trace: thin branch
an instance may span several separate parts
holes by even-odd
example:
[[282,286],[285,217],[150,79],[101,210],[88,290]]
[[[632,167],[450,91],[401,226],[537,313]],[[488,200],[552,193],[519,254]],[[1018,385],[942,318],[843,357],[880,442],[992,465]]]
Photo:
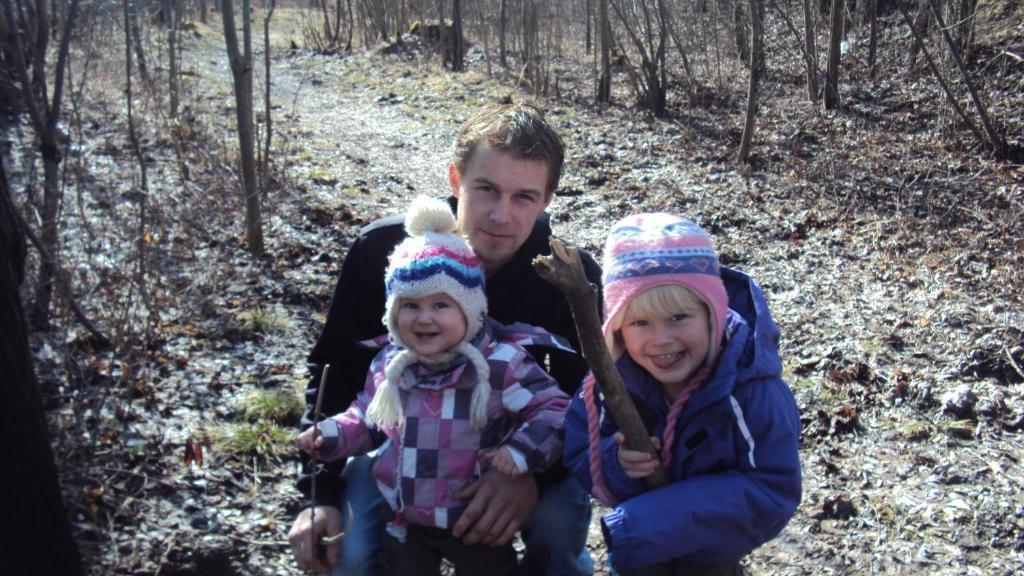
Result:
[[29,227],[20,213],[14,212],[25,234],[40,253],[41,259],[54,267],[56,279],[60,293],[66,301],[74,316],[82,326],[87,329],[102,347],[110,344],[110,339],[99,330],[88,318],[75,300],[71,291],[69,275],[51,255],[41,241]]

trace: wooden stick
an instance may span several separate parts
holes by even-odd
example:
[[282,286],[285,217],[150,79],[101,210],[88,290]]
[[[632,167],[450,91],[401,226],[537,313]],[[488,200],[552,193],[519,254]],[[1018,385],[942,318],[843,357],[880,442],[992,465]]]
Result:
[[[533,261],[533,266],[540,276],[557,287],[565,294],[573,314],[579,337],[583,355],[595,378],[597,384],[613,417],[623,432],[625,439],[624,447],[631,450],[645,452],[658,459],[657,452],[605,345],[598,313],[598,289],[587,280],[577,248],[569,246],[553,236],[550,241],[552,256],[537,256]],[[664,468],[659,467],[653,474],[644,478],[646,488],[651,489],[666,485],[667,477]]]
[[[313,551],[317,551],[317,543],[315,537],[315,512],[317,504],[316,497],[316,492],[317,464],[315,455],[311,454],[310,498],[311,502],[310,511],[310,543]],[[322,371],[312,418],[313,424],[313,441],[314,451],[316,451],[315,446],[320,434],[318,423],[321,417],[321,411],[323,395],[330,364],[325,364]]]
[[[325,364],[322,372],[313,414],[314,429],[313,436],[314,446],[320,434],[320,431],[317,425],[322,416],[321,410],[324,390],[330,365],[331,364]],[[310,488],[311,506],[310,510],[311,542],[314,546],[314,551],[317,544],[312,528],[315,524],[316,494],[316,476],[315,463],[310,477],[311,483]],[[326,546],[337,542],[343,539],[348,531],[344,530],[337,534],[329,536],[324,536],[320,538],[319,545]],[[349,515],[349,531],[350,531],[353,518],[352,514],[351,503],[348,507]]]

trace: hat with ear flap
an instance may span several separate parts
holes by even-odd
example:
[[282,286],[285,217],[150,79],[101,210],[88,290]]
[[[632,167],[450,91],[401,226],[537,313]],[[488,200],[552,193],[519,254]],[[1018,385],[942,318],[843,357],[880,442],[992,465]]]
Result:
[[603,269],[603,290],[605,317],[603,330],[606,343],[614,359],[619,358],[624,351],[622,344],[616,341],[615,334],[621,327],[622,319],[631,300],[642,292],[655,286],[667,284],[678,284],[690,289],[707,305],[711,327],[710,358],[716,357],[726,322],[728,307],[728,297],[720,275],[720,266],[709,235],[697,224],[674,215],[663,213],[650,213],[629,216],[618,221],[610,231],[605,247]]
[[[398,425],[401,419],[401,409],[397,388],[401,383],[401,376],[407,366],[415,362],[441,363],[459,354],[467,356],[476,369],[478,380],[471,402],[470,419],[472,425],[481,427],[486,418],[486,403],[490,393],[489,367],[479,350],[469,342],[480,332],[487,315],[484,273],[478,258],[463,238],[456,233],[456,220],[447,202],[426,196],[418,196],[412,202],[406,214],[405,227],[408,237],[397,246],[390,256],[385,275],[386,302],[383,322],[387,328],[391,342],[404,349],[390,360],[386,367],[387,380],[376,393],[367,413],[368,418],[383,427]],[[397,324],[398,302],[401,298],[416,299],[440,293],[447,294],[459,305],[466,320],[466,332],[462,340],[449,352],[422,358],[403,341]]]

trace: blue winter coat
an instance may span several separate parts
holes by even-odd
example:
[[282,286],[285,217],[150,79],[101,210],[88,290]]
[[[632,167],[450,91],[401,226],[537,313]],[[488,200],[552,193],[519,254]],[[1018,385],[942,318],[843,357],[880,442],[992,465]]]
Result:
[[[793,515],[801,497],[801,472],[798,454],[799,415],[792,393],[781,377],[782,367],[778,352],[779,331],[769,313],[761,290],[748,275],[723,267],[721,274],[729,295],[730,317],[729,335],[712,376],[688,399],[679,418],[667,486],[645,493],[643,482],[627,477],[618,463],[617,448],[611,437],[619,429],[598,394],[596,400],[600,419],[601,463],[607,489],[620,501],[602,520],[603,532],[615,566],[636,567],[676,560],[686,563],[716,563],[736,560],[777,535]],[[661,436],[669,409],[656,380],[624,354],[616,364],[651,436]],[[565,423],[565,463],[588,490],[592,489],[586,411],[581,391],[573,399]]]

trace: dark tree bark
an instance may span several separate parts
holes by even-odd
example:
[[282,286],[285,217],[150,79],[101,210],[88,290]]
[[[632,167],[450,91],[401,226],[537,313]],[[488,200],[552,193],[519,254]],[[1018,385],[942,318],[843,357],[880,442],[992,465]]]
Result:
[[461,0],[452,0],[452,24],[451,37],[452,71],[459,72],[464,71],[464,47],[462,17]]
[[132,1],[129,5],[129,25],[131,33],[131,40],[136,59],[140,79],[145,85],[150,86],[150,80],[141,33],[136,2]]
[[[44,197],[42,215],[42,242],[52,259],[44,260],[41,264],[31,316],[33,324],[41,329],[49,326],[50,308],[56,276],[55,260],[58,256],[59,241],[58,216],[62,193],[59,167],[63,156],[58,138],[57,131],[62,103],[64,74],[70,42],[71,32],[78,6],[78,0],[72,0],[65,21],[54,72],[52,101],[47,102],[47,82],[45,70],[46,54],[50,27],[47,21],[47,6],[45,0],[35,0],[36,34],[33,44],[33,68],[30,76],[19,34],[12,34],[10,43],[15,54],[15,66],[22,88],[22,100],[29,113],[33,128],[40,143],[44,172]],[[19,20],[15,13],[11,0],[2,0],[5,18],[16,30]],[[22,22],[28,29],[27,22]]]
[[749,32],[743,8],[743,4],[741,0],[735,0],[734,7],[734,33],[738,60],[746,65],[750,65],[750,46],[748,42]]
[[177,0],[163,0],[163,7],[166,29],[166,36],[168,52],[168,80],[169,102],[169,115],[173,122],[177,117],[179,102],[178,65],[178,44],[177,31],[179,16]]
[[79,553],[71,535],[61,495],[47,429],[27,339],[26,324],[18,290],[24,278],[25,241],[15,207],[10,197],[2,163],[0,166],[0,298],[0,361],[4,374],[0,381],[0,469],[0,499],[3,503],[0,514],[0,574],[54,574],[78,576],[83,574]]
[[656,0],[653,12],[645,1],[633,6],[620,1],[609,0],[610,5],[620,20],[640,59],[640,72],[632,78],[636,82],[639,104],[658,118],[666,116],[666,75],[665,58],[668,35],[667,27],[667,11],[663,0]]
[[267,12],[264,21],[263,31],[264,39],[264,64],[265,82],[264,107],[265,135],[262,155],[260,165],[260,172],[259,176],[261,192],[266,195],[268,187],[271,145],[273,134],[272,109],[271,56],[271,47],[269,35],[270,22],[276,7],[276,0],[268,0]]
[[832,0],[832,8],[830,18],[830,35],[825,92],[825,108],[829,110],[840,108],[840,100],[838,87],[839,83],[840,61],[840,46],[843,34],[844,15],[845,11],[844,0]]
[[805,35],[804,42],[806,57],[806,75],[808,94],[808,98],[812,103],[817,101],[818,95],[818,60],[816,44],[816,36],[815,17],[811,8],[811,0],[803,0],[804,28]]
[[[925,38],[927,34],[929,19],[929,0],[918,0],[918,10],[912,27],[916,35]],[[915,67],[917,58],[920,48],[919,44],[915,43],[911,46],[908,62],[908,66],[911,70]]]
[[499,29],[499,63],[502,68],[507,68],[506,53],[507,14],[507,0],[500,0]]
[[878,24],[877,13],[879,0],[865,0],[867,3],[868,16],[870,33],[869,34],[869,42],[868,63],[870,76],[874,77],[876,70],[875,66],[876,62],[878,37]]
[[764,44],[764,32],[763,28],[764,10],[763,0],[749,0],[749,4],[751,19],[751,45],[752,49],[747,104],[744,127],[738,156],[739,162],[748,162],[755,129],[756,117],[759,100],[759,88],[766,66]]
[[597,102],[602,103],[606,103],[610,102],[610,89],[611,77],[610,58],[612,38],[611,36],[608,7],[609,8],[608,0],[598,0],[598,34],[600,50],[600,68],[597,92]]
[[222,11],[226,43],[233,79],[236,107],[236,119],[243,178],[243,196],[245,208],[245,224],[247,247],[252,254],[261,254],[264,248],[261,218],[260,196],[257,184],[254,147],[254,135],[252,93],[252,49],[250,17],[251,13],[249,0],[243,0],[243,14],[242,14],[244,53],[240,53],[234,19],[232,0],[222,0]]
[[942,16],[939,4],[936,0],[929,0],[931,8],[940,32],[949,50],[951,57],[962,77],[981,120],[989,141],[991,148],[999,158],[1005,158],[1007,154],[1007,142],[1002,138],[1001,132],[990,118],[987,112],[987,108],[981,100],[979,95],[964,66],[956,44],[950,34]]

